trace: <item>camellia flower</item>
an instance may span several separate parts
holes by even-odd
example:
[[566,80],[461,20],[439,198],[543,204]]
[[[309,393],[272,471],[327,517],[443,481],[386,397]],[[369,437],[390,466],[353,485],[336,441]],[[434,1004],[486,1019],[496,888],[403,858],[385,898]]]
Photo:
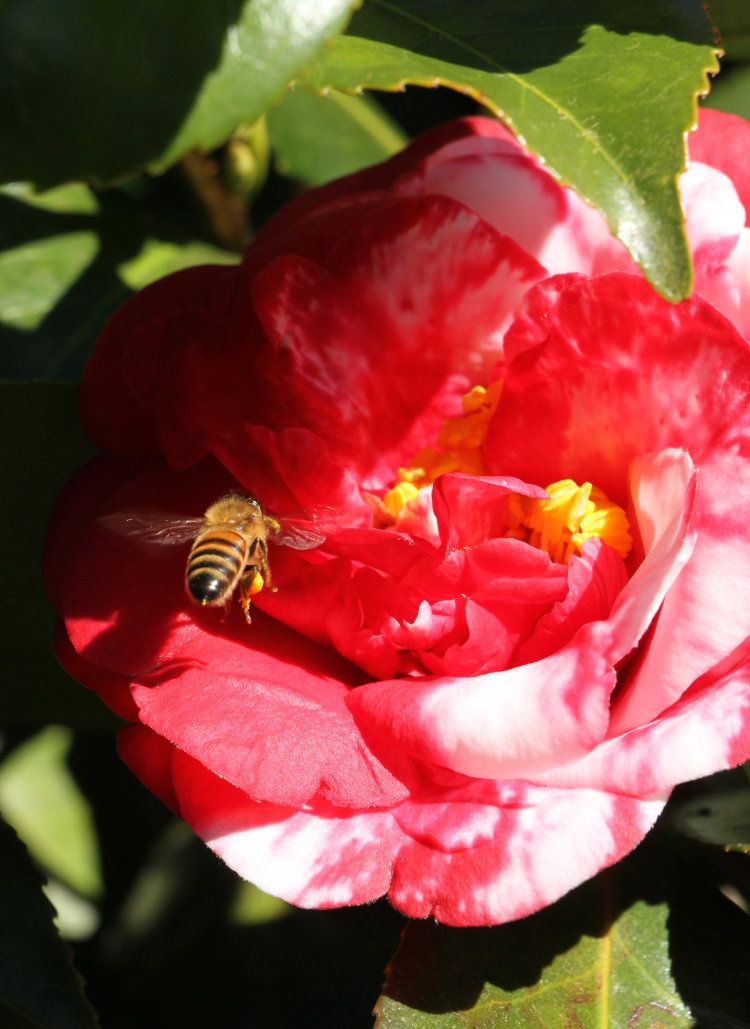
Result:
[[[49,533],[47,581],[61,619],[57,649],[66,667],[131,723],[120,735],[121,754],[133,771],[242,876],[298,905],[320,908],[365,902],[385,894],[404,913],[457,925],[495,924],[534,912],[631,850],[653,824],[674,785],[736,764],[750,756],[750,345],[745,205],[750,205],[746,168],[750,129],[741,121],[704,112],[682,188],[699,292],[678,306],[658,298],[596,212],[558,184],[497,123],[478,117],[431,132],[389,162],[301,196],[265,226],[238,267],[199,267],[173,275],[136,295],[111,319],[95,348],[83,382],[82,407],[86,431],[106,454],[85,467],[62,496]],[[193,604],[182,587],[189,544],[158,543],[116,525],[195,518],[230,489],[251,491],[274,517],[301,511],[323,541],[303,551],[268,542],[273,588],[262,575],[254,584],[250,625],[236,599],[225,610]]]

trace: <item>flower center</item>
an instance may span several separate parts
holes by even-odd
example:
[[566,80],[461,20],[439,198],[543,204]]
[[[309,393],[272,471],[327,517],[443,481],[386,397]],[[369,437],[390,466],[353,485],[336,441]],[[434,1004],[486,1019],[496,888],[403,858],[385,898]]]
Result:
[[[538,499],[515,494],[510,496],[507,538],[519,539],[547,552],[554,562],[567,563],[572,555],[581,552],[585,539],[599,537],[625,559],[632,545],[629,523],[623,509],[609,500],[603,492],[588,482],[579,485],[569,478],[547,485],[548,498]],[[485,475],[484,442],[489,424],[499,404],[502,388],[501,379],[486,387],[476,386],[462,398],[463,413],[458,417],[445,420],[438,435],[437,446],[427,448],[417,454],[408,468],[399,468],[396,484],[383,498],[383,507],[394,521],[405,506],[442,474],[460,472],[476,475]]]

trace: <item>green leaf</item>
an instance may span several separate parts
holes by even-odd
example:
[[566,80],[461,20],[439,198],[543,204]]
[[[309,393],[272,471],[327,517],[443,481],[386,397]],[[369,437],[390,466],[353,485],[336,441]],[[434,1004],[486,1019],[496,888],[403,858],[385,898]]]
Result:
[[306,186],[316,186],[386,159],[406,145],[407,137],[376,102],[367,96],[351,96],[335,91],[322,98],[302,89],[293,89],[267,116],[269,132],[278,171],[283,175],[297,179]]
[[401,89],[407,82],[427,86],[443,84],[468,93],[499,115],[560,181],[571,186],[598,208],[657,289],[673,301],[690,294],[692,274],[677,190],[677,178],[685,163],[684,137],[696,119],[696,95],[707,90],[707,72],[718,70],[711,26],[699,0],[690,0],[676,5],[668,0],[629,0],[616,4],[599,0],[529,0],[522,4],[509,0],[489,5],[483,0],[370,0],[354,17],[346,35],[335,40],[300,82],[315,90]]
[[6,819],[21,836],[35,859],[46,871],[83,896],[96,900],[103,891],[95,829],[89,807],[69,771],[66,760],[72,741],[72,731],[61,726],[49,726],[12,751],[0,767],[0,807]]
[[235,263],[239,256],[191,236],[200,229],[189,220],[185,229],[175,223],[173,211],[153,196],[153,182],[144,178],[131,183],[131,190],[147,194],[136,202],[124,191],[116,190],[97,196],[80,182],[35,194],[26,183],[0,188],[0,378],[79,378],[91,348],[109,315],[137,289],[168,273],[199,263]]
[[676,863],[661,840],[649,839],[629,858],[536,915],[496,928],[454,929],[427,922],[409,924],[388,973],[384,994],[378,1004],[377,1029],[489,1029],[501,1026],[517,1029],[575,1026],[579,1029],[613,1029],[628,1026],[692,1029],[697,1026],[749,1026],[745,1001],[750,984],[750,939],[747,916],[719,893],[694,880],[689,870]]
[[193,0],[135,0],[127,5],[110,0],[5,0],[0,38],[0,107],[3,112],[3,147],[0,156],[0,181],[29,180],[42,187],[82,177],[98,183],[116,181],[143,167],[160,171],[194,147],[209,149],[225,140],[239,122],[256,120],[279,97],[293,76],[312,59],[329,36],[343,28],[355,0],[230,0],[222,4]]
[[120,278],[134,292],[164,276],[191,266],[202,264],[235,264],[239,262],[240,256],[203,242],[197,241],[191,243],[179,244],[152,238],[146,238],[139,252],[132,258],[119,265],[117,270]]
[[713,85],[710,96],[705,100],[705,105],[714,108],[728,112],[750,120],[750,67],[743,64],[730,68],[719,76]]
[[88,728],[109,728],[118,723],[95,696],[72,681],[58,666],[51,643],[54,615],[44,592],[40,556],[46,526],[58,492],[73,472],[95,451],[83,434],[78,421],[77,386],[65,383],[0,383],[0,474],[4,491],[0,519],[0,535],[7,543],[3,558],[4,575],[13,588],[4,590],[0,604],[0,622],[3,627],[3,688],[0,692],[0,723],[30,725],[52,722]]
[[94,232],[78,232],[51,237],[0,252],[0,323],[23,330],[36,329],[93,260],[99,245]]
[[[96,1020],[82,992],[80,981],[70,962],[66,947],[59,937],[52,921],[54,910],[42,891],[40,876],[33,867],[23,846],[9,827],[0,822],[0,999],[13,1013],[26,1016],[34,1026],[52,1029],[94,1029]],[[23,1025],[21,1021],[6,1022],[4,1012],[2,1024]]]

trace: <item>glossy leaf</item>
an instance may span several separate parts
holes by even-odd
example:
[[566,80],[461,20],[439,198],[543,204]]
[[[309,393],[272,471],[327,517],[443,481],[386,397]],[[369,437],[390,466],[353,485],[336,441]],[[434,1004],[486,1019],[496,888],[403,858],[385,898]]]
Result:
[[255,120],[280,96],[290,79],[312,59],[327,38],[345,25],[354,0],[233,0],[220,4],[191,0],[137,0],[127,5],[108,0],[8,0],[3,6],[3,31],[0,35],[0,106],[3,111],[3,147],[0,156],[0,181],[29,180],[43,187],[80,177],[99,183],[119,179],[143,167],[162,170],[193,147],[210,148],[225,140],[239,122]]
[[[54,910],[42,891],[41,878],[33,866],[21,842],[7,825],[0,823],[0,1002],[10,1007],[9,1015],[26,1016],[31,1025],[53,1029],[95,1029],[96,1020],[82,992],[81,983],[70,962],[69,955],[52,922]],[[10,1021],[0,1009],[3,1025],[23,1025],[20,1020]]]
[[684,166],[685,135],[696,119],[696,95],[708,89],[707,72],[718,70],[711,27],[699,0],[674,5],[666,0],[631,0],[616,5],[598,0],[503,2],[489,5],[481,0],[459,0],[438,4],[430,0],[370,0],[353,19],[346,35],[335,40],[301,81],[316,90],[402,89],[405,84],[447,85],[471,95],[501,117],[562,183],[572,185],[586,200],[598,207],[652,282],[667,297],[676,301],[690,293],[692,275],[675,180]]
[[540,913],[510,924],[489,929],[452,929],[427,922],[409,924],[388,973],[384,994],[379,1001],[377,1029],[492,1029],[500,1026],[519,1029],[570,1025],[585,1029],[632,1026],[691,1029],[696,1026],[731,1026],[736,1029],[749,1025],[745,1000],[750,983],[750,947],[747,916],[715,890],[693,880],[688,870],[674,863],[660,841],[649,839],[635,854]]
[[270,111],[267,120],[277,168],[281,174],[294,178],[310,188],[386,159],[406,144],[407,137],[376,102],[367,96],[351,96],[334,91],[322,98],[302,89],[295,89],[288,93],[281,103]]

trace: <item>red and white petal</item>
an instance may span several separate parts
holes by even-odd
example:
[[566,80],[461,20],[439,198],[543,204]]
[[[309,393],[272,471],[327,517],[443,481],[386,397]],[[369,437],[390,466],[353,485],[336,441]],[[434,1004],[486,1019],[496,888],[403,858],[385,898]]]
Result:
[[563,787],[614,790],[645,796],[672,789],[676,784],[699,778],[736,765],[750,758],[750,640],[745,640],[732,654],[694,684],[681,700],[648,723],[607,740],[595,748],[579,762],[535,778],[540,784]]
[[641,455],[632,462],[630,470],[631,500],[636,522],[646,554],[613,605],[608,622],[610,641],[607,652],[612,664],[619,664],[639,643],[693,552],[698,533],[693,520],[695,503],[696,481],[690,456],[683,450],[670,449],[660,452]]
[[185,755],[175,752],[172,759],[172,777],[182,816],[229,866],[265,891],[304,908],[326,908],[365,903],[383,895],[388,890],[394,857],[403,834],[387,810],[353,811],[319,802],[300,808],[257,803]]
[[746,224],[750,224],[750,123],[741,117],[709,108],[701,108],[697,130],[689,135],[688,142],[691,161],[702,162],[722,172],[731,179],[746,213]]
[[[492,817],[478,818],[472,803],[434,806],[427,832],[424,816],[415,802],[411,818],[409,801],[394,812],[410,835],[395,864],[389,900],[410,917],[433,917],[444,923],[459,926],[497,924],[523,917],[544,907],[632,850],[648,831],[663,808],[665,797],[644,800],[593,790],[560,790],[536,787],[524,782],[476,784],[476,803],[493,804]],[[486,838],[460,850],[461,839],[469,839],[472,827],[478,824]]]
[[663,807],[663,797],[643,800],[596,791],[541,788],[522,782],[508,783],[476,782],[443,791],[441,796],[409,800],[391,810],[347,811],[319,803],[300,810],[253,802],[239,791],[141,727],[122,731],[121,755],[140,778],[177,811],[224,861],[267,892],[303,907],[322,908],[364,903],[386,894],[394,905],[410,917],[433,917],[452,925],[489,925],[520,918],[543,907],[628,853],[644,836]]
[[627,669],[627,685],[613,712],[612,731],[617,733],[650,719],[677,700],[691,684],[705,674],[727,654],[732,653],[750,634],[750,544],[747,533],[747,512],[750,507],[750,461],[747,456],[750,439],[750,417],[746,413],[726,431],[699,463],[697,494],[691,528],[696,540],[690,559],[666,595],[654,631],[632,668]]
[[477,778],[518,779],[578,759],[605,736],[609,717],[609,697],[615,683],[615,673],[603,654],[601,643],[591,632],[577,636],[568,648],[536,663],[469,678],[403,679],[364,685],[348,694],[347,702],[362,730],[389,737],[395,747],[420,760]]
[[750,340],[750,229],[745,228],[740,235],[736,247],[725,263],[726,274],[731,276],[731,282],[722,294],[722,310],[733,322],[746,339]]
[[543,269],[510,240],[503,239],[464,207],[440,197],[395,201],[361,224],[331,255],[326,268],[292,257],[274,263],[257,276],[254,286],[255,307],[275,350],[263,371],[267,389],[276,399],[275,419],[278,424],[303,424],[323,439],[335,457],[358,473],[367,490],[392,484],[394,470],[435,439],[443,418],[459,413],[461,395],[476,382],[489,377],[505,326],[529,286],[540,278]]
[[698,296],[674,306],[659,298],[647,283],[634,276],[615,274],[588,279],[561,280],[557,301],[544,306],[544,343],[519,354],[507,370],[502,401],[488,429],[485,451],[490,470],[544,484],[563,478],[593,482],[615,502],[626,505],[627,468],[638,454],[677,446],[688,450],[696,463],[722,427],[740,417],[750,403],[750,348],[729,322]]
[[636,267],[622,244],[613,236],[601,214],[581,200],[572,189],[561,187],[539,163],[509,135],[502,139],[462,139],[448,144],[395,184],[395,191],[401,195],[438,194],[454,198],[467,206],[499,232],[512,238],[539,261],[550,273],[579,272],[591,274],[617,270],[635,271]]

